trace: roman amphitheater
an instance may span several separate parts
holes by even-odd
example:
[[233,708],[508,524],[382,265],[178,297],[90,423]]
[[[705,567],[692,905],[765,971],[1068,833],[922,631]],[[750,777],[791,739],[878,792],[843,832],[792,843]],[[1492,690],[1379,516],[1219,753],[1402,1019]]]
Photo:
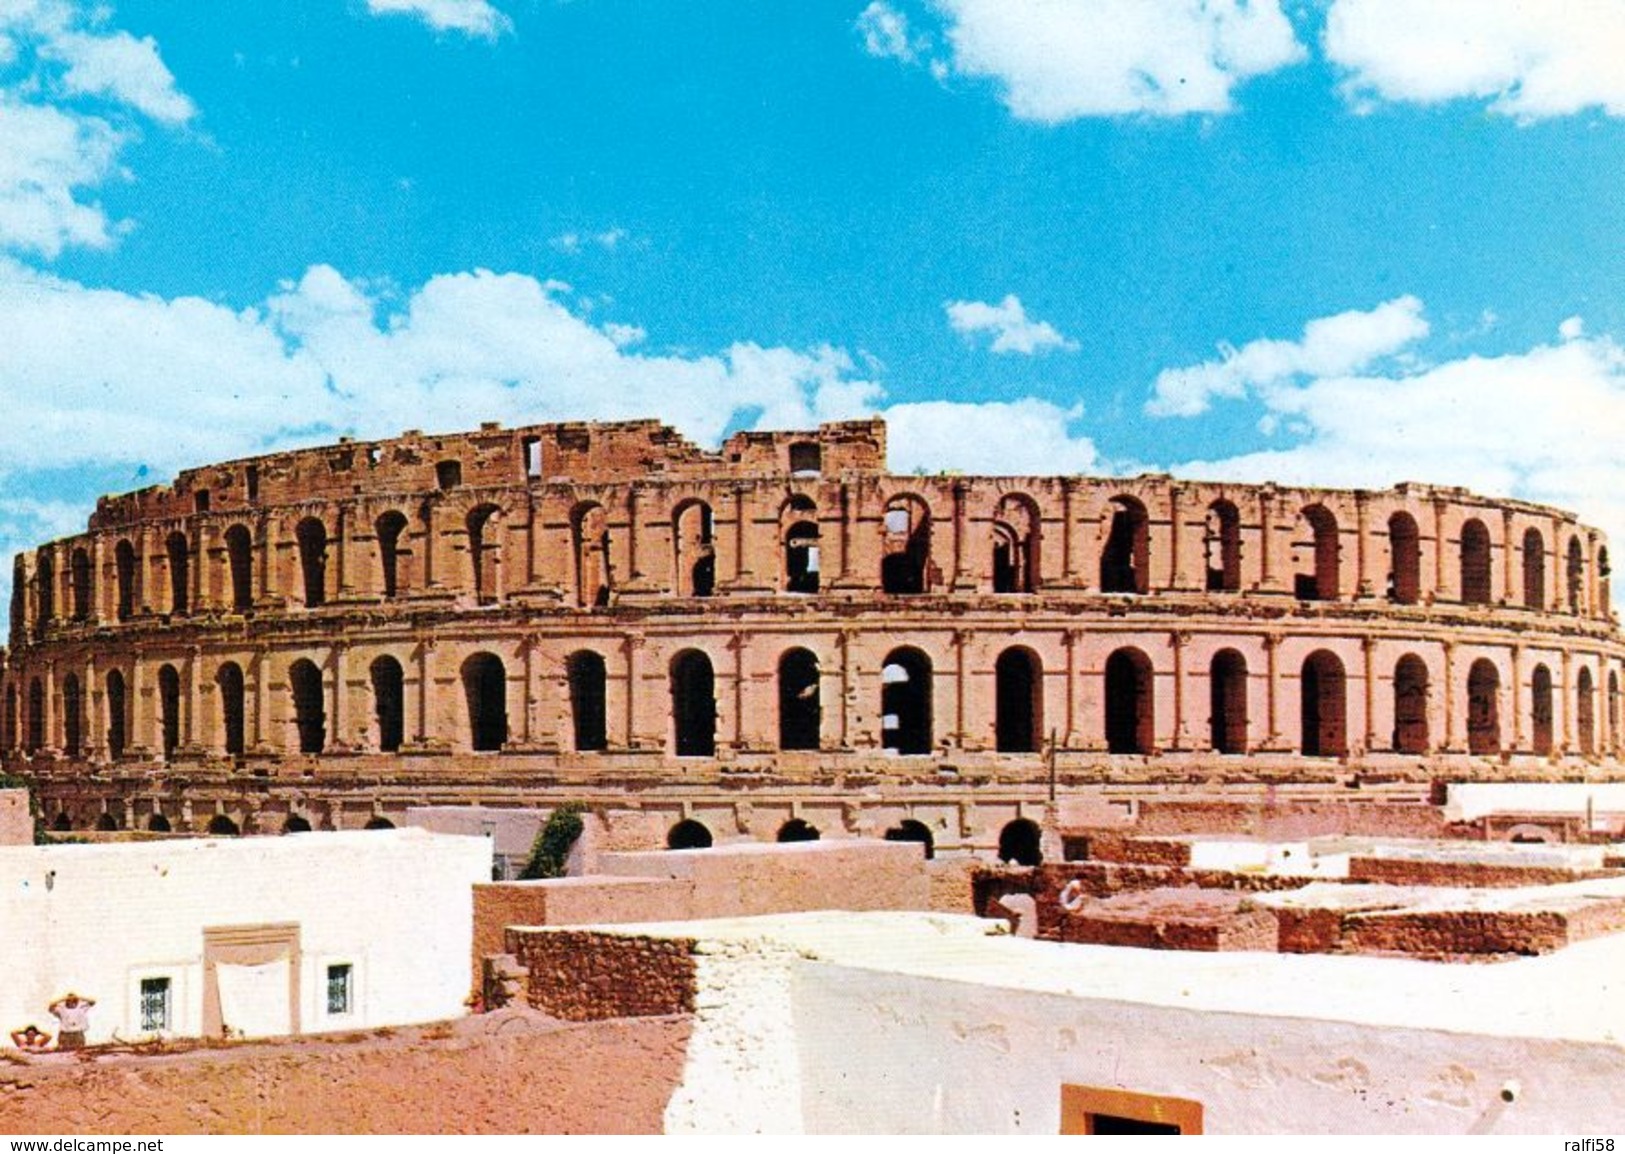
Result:
[[577,799],[609,813],[625,847],[879,834],[1027,859],[1056,801],[1111,807],[1162,795],[1426,798],[1434,781],[1596,781],[1618,775],[1622,642],[1610,609],[1605,539],[1561,510],[1412,483],[1375,492],[1136,479],[888,474],[884,425],[864,420],[793,433],[742,433],[705,452],[658,423],[560,424],[339,444],[186,470],[173,484],[101,499],[86,532],[18,556],[3,681],[5,766],[32,781],[47,820],[60,829],[269,833],[398,824],[412,806],[543,807]]

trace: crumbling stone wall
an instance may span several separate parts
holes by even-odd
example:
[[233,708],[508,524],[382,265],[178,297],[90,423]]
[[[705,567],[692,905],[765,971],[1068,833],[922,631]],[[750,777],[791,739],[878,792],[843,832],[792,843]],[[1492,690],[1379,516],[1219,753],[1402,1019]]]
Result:
[[529,1002],[535,1008],[568,1021],[590,1021],[626,1017],[645,1017],[693,1013],[696,987],[693,940],[622,935],[590,931],[509,929],[508,949],[529,972]]

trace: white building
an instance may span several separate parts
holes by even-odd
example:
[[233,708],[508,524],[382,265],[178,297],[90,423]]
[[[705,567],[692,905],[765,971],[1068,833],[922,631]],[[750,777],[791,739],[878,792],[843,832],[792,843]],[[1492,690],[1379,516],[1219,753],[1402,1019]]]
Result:
[[89,1043],[167,1036],[273,1036],[431,1021],[459,1015],[471,982],[472,884],[490,877],[491,848],[489,840],[408,829],[237,839],[203,839],[121,844],[0,847],[0,932],[9,969],[0,989],[0,1024],[7,1033],[31,1022],[54,1034],[58,1027],[46,1007],[69,990],[95,1001],[88,1034]]

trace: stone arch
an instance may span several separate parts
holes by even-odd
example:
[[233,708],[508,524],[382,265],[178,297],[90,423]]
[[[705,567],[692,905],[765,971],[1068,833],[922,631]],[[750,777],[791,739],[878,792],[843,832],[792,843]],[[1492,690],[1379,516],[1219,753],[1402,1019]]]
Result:
[[69,813],[65,809],[59,811],[53,823],[53,829],[57,832],[69,832],[74,828],[72,819]]
[[1341,757],[1347,755],[1346,678],[1342,661],[1328,650],[1317,650],[1309,655],[1303,663],[1300,680],[1301,748],[1304,756]]
[[160,747],[163,756],[167,759],[174,755],[180,744],[181,724],[181,698],[179,674],[173,665],[166,663],[159,668],[157,676],[158,683]]
[[70,673],[63,678],[61,694],[63,714],[63,750],[66,757],[75,759],[81,756],[83,749],[83,704],[80,681],[76,674]]
[[577,603],[581,607],[604,607],[609,604],[612,584],[610,560],[610,537],[606,511],[597,502],[583,502],[574,509],[571,516],[574,569]]
[[1007,494],[1001,498],[994,512],[992,527],[992,567],[993,589],[995,593],[1032,593],[1038,589],[1041,569],[1039,556],[1041,516],[1033,499],[1024,494]]
[[28,685],[24,747],[28,753],[37,753],[45,746],[47,739],[45,731],[45,693],[43,684],[38,677],[32,677]]
[[105,680],[106,694],[106,746],[109,759],[116,760],[123,756],[127,747],[128,708],[124,675],[115,669],[108,672]]
[[1478,658],[1470,668],[1468,682],[1468,747],[1471,755],[1498,755],[1502,749],[1499,714],[1500,675],[1495,663],[1486,658]]
[[150,832],[168,833],[172,831],[172,826],[168,818],[162,812],[154,812],[149,816],[147,827]]
[[1590,667],[1582,664],[1576,677],[1575,700],[1576,734],[1580,756],[1590,757],[1596,754],[1594,683]]
[[606,706],[607,668],[603,656],[592,650],[580,650],[569,655],[566,662],[566,673],[570,706],[573,747],[576,752],[597,752],[607,749],[607,710]]
[[216,814],[210,820],[205,831],[208,836],[228,836],[233,837],[240,836],[241,831],[237,823],[226,814]]
[[680,757],[711,757],[715,755],[717,714],[715,691],[715,675],[710,657],[701,650],[685,649],[672,658],[669,669],[674,754]]
[[1408,512],[1396,511],[1388,519],[1388,533],[1390,553],[1390,569],[1388,577],[1388,597],[1394,604],[1415,605],[1421,598],[1421,561],[1420,532],[1416,521]]
[[780,843],[805,842],[821,840],[821,833],[817,827],[800,818],[791,818],[782,824],[778,829],[775,840]]
[[104,811],[98,818],[95,824],[96,830],[104,832],[116,831],[120,828],[118,820],[111,812]]
[[165,546],[170,584],[170,613],[177,615],[183,615],[189,612],[189,564],[190,544],[184,532],[174,531],[168,535]]
[[1206,513],[1204,532],[1204,551],[1206,562],[1206,589],[1211,592],[1239,592],[1241,588],[1241,566],[1242,550],[1240,513],[1235,504],[1223,498],[1211,502]]
[[387,599],[396,598],[406,591],[408,583],[405,578],[403,558],[409,554],[409,549],[402,547],[402,541],[408,529],[408,518],[398,510],[389,510],[380,515],[374,523],[375,536],[377,544],[382,595]]
[[668,830],[666,842],[668,850],[693,850],[710,848],[714,843],[713,835],[707,826],[691,817],[677,822]]
[[1296,543],[1298,551],[1305,555],[1307,564],[1301,561],[1295,579],[1295,594],[1300,600],[1335,601],[1340,597],[1340,552],[1339,529],[1335,516],[1324,505],[1314,504],[1304,507],[1299,516],[1300,527]]
[[1149,518],[1145,505],[1137,499],[1126,495],[1115,497],[1109,502],[1110,520],[1105,543],[1100,556],[1100,588],[1103,593],[1149,593]]
[[395,823],[386,817],[379,815],[374,815],[364,825],[364,830],[390,830],[396,828]]
[[690,498],[679,503],[673,510],[671,521],[673,549],[674,594],[681,597],[709,597],[715,592],[716,563],[713,509],[706,501],[696,498]]
[[1248,667],[1244,656],[1232,647],[1215,653],[1210,666],[1210,738],[1213,751],[1222,754],[1245,754],[1248,746]]
[[822,724],[820,670],[817,656],[805,647],[787,649],[781,656],[778,665],[779,747],[785,750],[815,750],[819,748]]
[[311,832],[312,828],[310,821],[302,815],[296,814],[288,814],[281,827],[281,834],[293,834]]
[[76,547],[70,556],[70,580],[72,599],[72,619],[83,623],[91,618],[94,599],[94,587],[91,561],[88,551],[82,547]]
[[306,517],[298,523],[295,534],[298,551],[303,587],[304,606],[308,608],[320,607],[326,603],[326,575],[328,534],[324,522],[316,517]]
[[327,733],[326,729],[325,698],[322,673],[315,663],[307,659],[298,659],[290,665],[288,675],[299,754],[320,754],[325,749]]
[[889,653],[882,664],[881,679],[881,722],[883,747],[905,755],[930,754],[934,743],[933,722],[933,671],[931,659],[923,652],[911,647],[902,647]]
[[886,504],[882,524],[884,534],[881,573],[882,591],[891,594],[918,594],[928,592],[932,585],[931,533],[932,527],[929,506],[920,498],[911,494],[901,494],[892,497]]
[[508,738],[507,685],[506,669],[500,658],[490,652],[479,652],[468,657],[461,666],[460,674],[466,703],[470,748],[477,752],[501,751]]
[[254,600],[253,579],[253,550],[251,533],[245,525],[235,524],[227,529],[224,535],[230,583],[232,608],[239,613],[252,610]]
[[928,826],[918,820],[910,819],[903,819],[898,824],[887,829],[884,833],[884,840],[898,842],[915,842],[923,845],[925,859],[930,860],[934,858],[934,838]]
[[1027,818],[1017,818],[1005,824],[1001,829],[998,846],[998,857],[1000,861],[1027,866],[1037,866],[1042,863],[1041,830],[1038,824]]
[[243,671],[237,663],[229,661],[219,665],[215,679],[219,695],[224,747],[226,755],[239,756],[246,752],[245,733],[245,681]]
[[483,503],[471,508],[465,519],[465,525],[472,591],[478,604],[493,604],[497,599],[497,574],[501,556],[500,533],[500,510],[495,504]]
[[374,659],[369,666],[369,679],[373,702],[373,710],[379,752],[396,753],[401,749],[405,738],[404,670],[395,656],[385,654]]
[[1464,604],[1488,605],[1492,600],[1492,546],[1489,532],[1481,520],[1473,518],[1462,524],[1460,546],[1460,597]]
[[1043,738],[1043,673],[1041,660],[1033,650],[1016,645],[1001,652],[995,664],[995,749],[1000,752],[1038,752]]
[[1533,823],[1519,823],[1508,828],[1505,832],[1505,841],[1516,844],[1551,844],[1561,841],[1550,829]]
[[1426,663],[1414,654],[1407,653],[1397,661],[1393,676],[1393,697],[1394,729],[1391,743],[1395,752],[1416,755],[1427,754],[1430,742],[1428,708],[1429,677]]
[[1523,534],[1522,562],[1523,606],[1529,610],[1544,611],[1547,606],[1545,586],[1546,576],[1546,557],[1543,536],[1539,529],[1531,527]]
[[818,592],[820,583],[820,533],[816,504],[804,494],[790,496],[780,514],[781,536],[783,544],[784,590],[791,593],[809,594]]
[[128,539],[120,539],[114,549],[115,571],[116,615],[119,621],[129,620],[134,614],[136,593],[135,586],[137,567],[134,547]]
[[38,551],[36,558],[35,588],[37,613],[34,632],[37,637],[44,637],[55,612],[55,562],[47,546]]
[[1531,673],[1530,687],[1531,697],[1531,740],[1534,753],[1541,756],[1550,756],[1554,748],[1554,720],[1553,681],[1549,668],[1543,663],[1535,665]]
[[1105,714],[1107,747],[1109,753],[1150,755],[1155,750],[1155,696],[1153,667],[1149,658],[1138,648],[1125,647],[1112,652],[1105,665]]

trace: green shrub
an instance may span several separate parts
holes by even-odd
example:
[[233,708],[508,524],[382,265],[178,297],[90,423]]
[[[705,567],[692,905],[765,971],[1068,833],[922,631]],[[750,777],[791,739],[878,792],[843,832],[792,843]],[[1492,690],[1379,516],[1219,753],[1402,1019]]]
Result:
[[520,874],[522,880],[564,877],[567,854],[583,831],[582,814],[588,810],[583,803],[569,802],[558,807],[550,815],[539,831],[528,860]]

